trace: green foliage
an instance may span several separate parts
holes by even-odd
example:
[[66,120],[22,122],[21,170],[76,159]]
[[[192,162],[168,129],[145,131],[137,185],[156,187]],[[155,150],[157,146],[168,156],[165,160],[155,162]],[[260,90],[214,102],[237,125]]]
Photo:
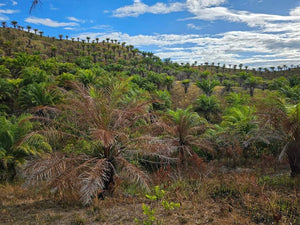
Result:
[[209,96],[202,94],[194,101],[194,110],[204,117],[204,118],[208,120],[212,120],[214,116],[215,115],[221,111],[220,103],[219,102],[216,96],[212,95],[213,96]]
[[209,96],[213,93],[214,89],[218,84],[219,86],[219,81],[215,80],[205,79],[201,79],[203,80],[196,81],[196,83],[197,87],[198,87],[202,90],[204,94]]
[[232,90],[232,88],[235,84],[235,82],[231,80],[224,80],[222,84],[224,86],[224,90],[227,92],[231,92]]
[[229,127],[227,128],[238,130],[240,133],[245,134],[249,133],[252,130],[258,126],[255,122],[256,117],[254,113],[255,111],[256,110],[252,107],[248,106],[235,106],[233,107],[227,108],[224,113],[223,120],[221,124],[222,127]]
[[276,78],[271,81],[269,85],[269,89],[272,90],[279,90],[279,89],[284,87],[288,85],[288,82],[286,78],[284,77],[278,77],[280,78]]
[[84,69],[79,69],[76,73],[77,78],[78,76],[78,80],[86,86],[90,85],[94,85],[97,84],[98,78],[94,72],[92,70],[88,69],[82,70]]
[[20,90],[18,100],[19,103],[22,108],[29,108],[37,106],[47,106],[55,104],[59,99],[59,97],[56,91],[49,86],[48,83],[43,82],[41,83],[33,83],[26,86],[21,89]]
[[93,63],[92,58],[91,56],[84,56],[80,57],[77,57],[75,61],[76,65],[83,69],[91,69],[93,67]]
[[4,78],[11,77],[11,74],[9,69],[7,69],[4,65],[0,65],[0,78]]
[[34,156],[39,155],[46,151],[51,151],[51,147],[48,143],[46,139],[40,134],[33,132],[32,134],[34,124],[28,120],[32,116],[30,115],[24,114],[19,117],[14,116],[8,119],[2,115],[0,118],[0,172],[2,176],[0,178],[5,179],[13,179],[16,174],[15,173],[16,167],[24,163],[26,157],[31,155]]
[[286,97],[290,99],[295,102],[299,102],[300,100],[300,85],[296,85],[292,87],[288,86],[285,86],[279,89],[279,92],[283,94]]
[[158,102],[154,102],[153,104],[153,108],[156,110],[166,111],[166,110],[170,109],[172,103],[171,98],[171,97],[168,91],[164,91],[158,90],[159,91],[155,91],[156,96],[154,98],[158,100]]
[[50,77],[49,76],[45,71],[40,69],[37,67],[27,67],[23,69],[21,73],[21,78],[23,79],[22,84],[22,86],[25,86],[29,84],[35,83],[48,82],[50,81]]
[[244,97],[241,93],[237,93],[233,92],[231,93],[227,94],[225,98],[226,102],[233,106],[243,105],[244,104],[248,103],[248,99],[245,95]]
[[67,82],[71,81],[75,81],[76,80],[76,76],[74,74],[68,73],[62,73],[62,74],[56,77],[56,81],[58,85],[58,86],[63,87],[65,86]]
[[[146,199],[147,198],[152,201],[157,201],[161,200],[161,204],[164,209],[164,210],[169,211],[176,210],[174,209],[180,208],[180,203],[176,203],[163,199],[165,195],[165,191],[160,188],[159,186],[155,186],[154,189],[155,193],[152,195],[146,195]],[[141,221],[135,217],[134,222],[137,224],[150,225],[157,224],[161,224],[160,220],[155,216],[157,209],[151,207],[146,205],[143,203],[142,207],[143,209],[143,214],[146,215],[146,218]]]

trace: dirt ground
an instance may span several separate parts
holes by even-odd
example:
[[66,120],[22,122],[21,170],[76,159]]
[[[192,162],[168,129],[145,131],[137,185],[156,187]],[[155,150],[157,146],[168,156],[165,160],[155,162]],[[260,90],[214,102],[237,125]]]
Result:
[[[190,225],[201,224],[242,224],[300,224],[300,209],[299,200],[300,182],[299,178],[290,178],[288,168],[286,167],[278,171],[262,172],[256,169],[250,168],[238,168],[234,169],[222,168],[208,171],[197,179],[186,179],[178,178],[161,182],[160,188],[166,192],[161,200],[151,200],[144,195],[146,194],[131,187],[119,187],[113,196],[107,197],[103,200],[95,200],[93,205],[85,207],[70,197],[60,198],[46,191],[42,191],[37,188],[26,189],[20,184],[4,184],[0,186],[0,224],[16,225],[33,224],[73,225],[80,224],[116,224],[121,225],[144,224],[186,224]],[[162,206],[162,200],[170,203],[179,203],[180,207],[173,209]],[[153,211],[152,222],[148,222],[151,215],[143,212],[143,204]]]

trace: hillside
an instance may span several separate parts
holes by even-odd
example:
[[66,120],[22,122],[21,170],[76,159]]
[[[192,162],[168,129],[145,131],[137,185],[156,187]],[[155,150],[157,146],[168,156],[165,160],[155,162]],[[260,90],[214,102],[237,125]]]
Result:
[[[132,45],[128,45],[124,42],[121,43],[117,40],[113,40],[108,38],[105,40],[93,40],[89,37],[82,39],[75,37],[70,37],[66,35],[59,35],[56,37],[43,36],[43,32],[29,27],[26,32],[22,26],[17,26],[20,28],[0,28],[0,55],[5,56],[5,55],[10,56],[15,52],[25,52],[31,54],[41,55],[42,58],[59,57],[62,61],[73,62],[79,56],[91,56],[94,62],[101,62],[106,63],[117,62],[120,60],[140,59],[148,56],[152,57],[153,53],[140,51]],[[206,62],[199,65],[196,62],[191,65],[187,64],[181,64],[182,67],[190,68],[201,73],[206,70],[213,74],[223,73],[224,74],[235,74],[241,72],[251,72],[253,75],[262,77],[266,79],[274,79],[282,76],[285,77],[297,76],[300,72],[299,66],[294,66],[278,65],[277,67],[265,68],[248,69],[248,66],[240,64],[235,66],[231,64],[227,65],[218,63],[212,63],[210,64]],[[165,59],[165,64],[170,63],[169,59]],[[179,66],[177,63],[175,66]]]
[[137,224],[151,225],[160,224],[250,224],[300,224],[299,190],[300,184],[299,146],[300,134],[300,83],[299,68],[292,68],[274,72],[252,71],[242,67],[238,69],[205,64],[200,66],[174,63],[167,59],[163,60],[149,52],[141,52],[137,49],[115,40],[78,40],[68,37],[56,39],[26,31],[10,28],[0,28],[0,224]]

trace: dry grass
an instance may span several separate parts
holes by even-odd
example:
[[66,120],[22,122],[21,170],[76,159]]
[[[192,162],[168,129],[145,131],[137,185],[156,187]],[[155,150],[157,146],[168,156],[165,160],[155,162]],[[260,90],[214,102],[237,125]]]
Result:
[[162,183],[161,188],[166,191],[165,199],[170,202],[181,203],[181,208],[170,211],[165,210],[158,201],[152,201],[144,197],[144,194],[131,187],[121,185],[112,197],[108,197],[104,200],[96,200],[92,206],[82,207],[70,199],[62,201],[59,197],[44,191],[29,190],[22,188],[19,184],[11,185],[1,185],[0,190],[0,224],[129,224],[134,224],[135,217],[142,221],[145,217],[142,208],[143,203],[157,210],[154,216],[163,224],[233,224],[275,224],[273,216],[280,212],[281,218],[278,224],[300,224],[299,190],[300,180],[290,178],[286,169],[282,173],[264,175],[252,170],[235,170],[227,171],[217,170],[215,166],[208,166],[206,174],[195,180],[178,179]]

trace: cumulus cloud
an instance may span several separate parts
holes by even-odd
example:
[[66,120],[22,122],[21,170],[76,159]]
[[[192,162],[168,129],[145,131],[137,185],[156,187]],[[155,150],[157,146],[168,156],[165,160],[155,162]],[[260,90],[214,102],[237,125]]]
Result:
[[74,22],[60,22],[54,21],[48,18],[41,18],[33,17],[29,17],[24,20],[29,23],[38,24],[50,27],[65,27],[69,26],[70,27],[79,26],[79,24]]
[[[14,14],[19,12],[18,10],[4,9],[0,9],[0,21],[5,21],[9,20],[9,16],[8,18],[7,14]],[[0,3],[0,7],[6,6],[6,4]]]
[[[176,34],[139,35],[130,36],[129,34],[118,32],[107,33],[103,32],[93,33],[80,33],[77,37],[84,38],[88,36],[94,39],[97,37],[101,40],[108,38],[115,39],[135,46],[141,48],[149,47],[153,48],[153,52],[161,58],[170,58],[174,61],[181,62],[215,62],[237,64],[242,64],[254,67],[265,67],[276,66],[279,64],[293,65],[300,63],[300,35],[296,36],[292,34],[268,33],[262,33],[259,31],[233,31],[211,36],[207,36],[196,34],[184,34],[180,35]],[[299,45],[299,49],[294,47]]]
[[187,26],[189,29],[200,30],[202,29],[202,27],[194,25],[195,24],[190,23],[188,24],[187,25]]
[[13,0],[11,0],[12,5],[14,6],[18,4],[18,2]]
[[133,4],[132,5],[128,5],[117,9],[113,11],[113,16],[116,17],[136,17],[142,14],[148,13],[157,14],[167,14],[167,13],[183,11],[184,7],[185,9],[185,4],[183,3],[178,2],[172,3],[167,4],[159,2],[151,6],[149,6],[139,0],[135,0]]

